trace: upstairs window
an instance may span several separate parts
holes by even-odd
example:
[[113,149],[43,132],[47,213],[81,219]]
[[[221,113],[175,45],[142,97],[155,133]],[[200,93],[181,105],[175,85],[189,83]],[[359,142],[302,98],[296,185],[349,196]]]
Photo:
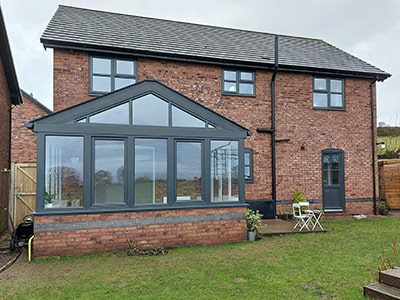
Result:
[[344,109],[344,83],[343,79],[318,78],[314,78],[313,85],[313,104],[314,108],[331,109]]
[[247,71],[227,70],[223,70],[222,74],[223,84],[222,88],[223,90],[223,94],[234,95],[255,96],[255,73]]
[[137,78],[136,69],[136,63],[134,60],[113,58],[97,57],[90,57],[90,94],[102,94],[111,92],[122,88],[135,83]]

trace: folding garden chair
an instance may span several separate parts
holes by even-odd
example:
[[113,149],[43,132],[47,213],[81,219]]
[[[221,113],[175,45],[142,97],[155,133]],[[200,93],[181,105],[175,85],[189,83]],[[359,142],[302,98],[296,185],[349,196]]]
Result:
[[312,213],[306,211],[304,212],[302,211],[302,207],[309,207],[309,203],[307,202],[302,202],[298,203],[293,203],[292,207],[293,209],[293,215],[297,222],[293,229],[299,228],[299,231],[302,231],[305,227],[309,232],[310,230],[309,225],[313,226],[313,225],[312,221],[313,217]]

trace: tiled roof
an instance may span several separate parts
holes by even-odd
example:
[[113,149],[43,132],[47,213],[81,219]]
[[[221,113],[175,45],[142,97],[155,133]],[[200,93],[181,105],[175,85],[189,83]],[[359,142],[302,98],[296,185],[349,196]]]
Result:
[[[46,46],[53,47],[59,45],[98,49],[117,49],[124,52],[171,56],[179,58],[189,57],[196,60],[221,61],[219,62],[272,66],[274,62],[274,34],[172,21],[85,9],[60,5],[40,39]],[[279,66],[298,69],[313,69],[337,71],[362,75],[378,76],[382,79],[387,78],[389,74],[341,50],[322,40],[308,38],[279,35]]]

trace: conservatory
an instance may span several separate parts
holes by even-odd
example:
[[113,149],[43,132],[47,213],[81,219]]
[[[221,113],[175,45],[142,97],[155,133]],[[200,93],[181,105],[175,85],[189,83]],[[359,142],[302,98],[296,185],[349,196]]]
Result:
[[[175,213],[175,217],[182,217],[179,223],[237,220],[242,220],[244,215],[217,209],[244,208],[244,139],[251,134],[248,130],[184,96],[155,80],[146,80],[128,87],[30,122],[26,125],[37,133],[38,156],[37,165],[37,198],[35,218],[35,231],[40,232],[65,229],[64,223],[74,223],[73,230],[113,227],[129,227],[134,219],[136,225],[156,224],[175,224],[176,218],[170,222],[156,219],[158,215],[149,215],[152,221],[144,224],[143,216],[132,214],[121,217],[125,221],[120,224],[116,221],[108,225],[96,223],[91,214],[113,214],[112,220],[118,220],[116,213],[126,213],[180,210],[195,210],[189,215],[202,217],[185,219],[185,213]],[[40,216],[87,214],[88,219],[64,219],[59,223],[42,221]],[[211,215],[210,208],[219,213],[210,218],[204,217]],[[205,213],[200,209],[209,209]]]

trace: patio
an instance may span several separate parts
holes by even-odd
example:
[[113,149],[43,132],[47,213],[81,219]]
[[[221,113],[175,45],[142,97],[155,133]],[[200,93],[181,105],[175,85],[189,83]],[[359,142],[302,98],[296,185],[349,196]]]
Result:
[[295,226],[296,222],[295,220],[291,220],[271,219],[266,219],[268,220],[263,220],[263,224],[267,226],[260,227],[260,234],[264,236],[280,235],[285,234],[298,234],[315,233],[326,232],[326,230],[321,230],[318,226],[313,230],[308,231],[306,228],[301,231],[292,228]]

